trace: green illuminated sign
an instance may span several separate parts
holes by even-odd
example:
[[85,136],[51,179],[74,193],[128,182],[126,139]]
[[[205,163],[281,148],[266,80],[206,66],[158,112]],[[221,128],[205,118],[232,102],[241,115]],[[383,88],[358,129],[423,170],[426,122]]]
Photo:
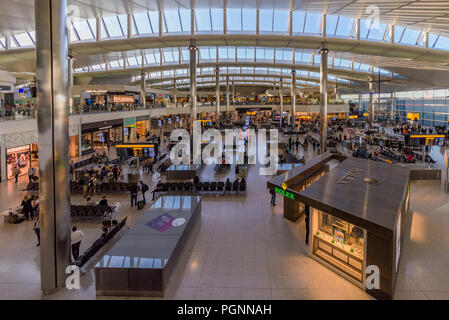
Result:
[[290,199],[295,200],[293,194],[279,188],[275,187],[275,192],[281,195]]

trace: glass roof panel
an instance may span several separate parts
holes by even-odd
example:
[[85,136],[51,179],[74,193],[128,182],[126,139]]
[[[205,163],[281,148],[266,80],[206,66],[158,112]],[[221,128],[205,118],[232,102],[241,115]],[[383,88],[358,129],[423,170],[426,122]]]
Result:
[[117,16],[106,16],[102,18],[104,19],[103,20],[108,33],[110,38],[119,37],[123,37],[124,35],[123,31],[122,30]]
[[273,22],[273,32],[287,33],[288,31],[289,15],[289,11],[285,10],[276,10],[274,11]]
[[211,9],[210,11],[212,26],[212,30],[215,31],[223,31],[224,29],[224,14],[223,9]]
[[360,39],[367,39],[368,33],[370,29],[372,24],[372,20],[370,20],[360,19]]
[[242,31],[242,18],[241,13],[242,15],[241,9],[232,9],[230,8],[226,10],[227,18],[227,30],[230,31]]
[[237,50],[237,59],[240,60],[254,60],[255,56],[255,52],[254,48],[242,47],[238,47]]
[[159,12],[157,11],[148,11],[148,15],[150,20],[152,31],[153,34],[158,34],[159,32]]
[[133,14],[135,23],[137,28],[137,31],[139,35],[150,34],[153,32],[150,23],[149,18],[147,12],[138,12],[140,13],[135,13]]
[[210,9],[195,9],[196,30],[200,32],[208,31],[212,31],[212,23],[211,18]]
[[134,66],[138,65],[138,62],[135,56],[131,57],[128,57],[127,60],[129,66]]
[[260,22],[259,28],[260,32],[272,32],[273,30],[273,20],[274,10],[263,9],[259,9],[259,24]]
[[92,40],[95,38],[91,28],[88,23],[87,20],[80,20],[82,19],[73,21],[73,25],[81,41]]
[[354,27],[355,19],[353,18],[348,17],[340,16],[337,27],[335,36],[350,37],[353,31]]
[[434,48],[436,40],[438,39],[438,35],[431,33],[429,33],[429,48]]
[[394,26],[394,41],[395,43],[399,43],[402,37],[404,31],[404,27],[398,26]]
[[449,37],[439,36],[437,41],[436,42],[434,46],[435,49],[448,50],[449,50]]
[[122,30],[123,33],[126,37],[127,33],[128,17],[127,14],[121,14],[123,15],[118,15],[117,17],[120,23]]
[[321,32],[321,21],[322,17],[321,14],[309,13],[307,13],[305,17],[304,33],[315,34],[320,34]]
[[257,17],[256,10],[250,9],[243,9],[242,12],[242,25],[243,31],[256,31],[256,25]]
[[293,11],[292,14],[292,32],[295,33],[303,33],[304,31],[305,16],[305,12],[303,11]]
[[383,23],[373,23],[369,31],[368,38],[370,40],[378,41],[382,41],[384,39],[385,33],[387,29],[387,25]]
[[[33,46],[34,44],[32,40],[28,34],[29,33],[20,33],[22,34],[17,34],[14,36],[18,43],[20,47]],[[14,41],[10,42],[13,43],[13,42]]]
[[326,18],[326,34],[330,36],[334,36],[336,32],[337,26],[337,24],[339,20],[339,16],[333,15],[327,15]]
[[167,10],[163,12],[164,17],[165,25],[164,24],[165,30],[163,31],[170,33],[179,33],[183,32],[181,24],[180,15],[178,10]]
[[408,28],[406,28],[400,41],[401,44],[414,45],[416,45],[417,42],[420,35],[421,35],[421,31],[419,30]]

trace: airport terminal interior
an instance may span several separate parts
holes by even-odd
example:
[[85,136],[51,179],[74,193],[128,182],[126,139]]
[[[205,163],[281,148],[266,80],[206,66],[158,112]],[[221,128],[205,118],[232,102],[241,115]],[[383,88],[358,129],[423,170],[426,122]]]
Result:
[[283,300],[449,300],[449,52],[449,5],[448,1],[380,0],[80,0],[0,0],[0,268],[0,299],[52,299]]

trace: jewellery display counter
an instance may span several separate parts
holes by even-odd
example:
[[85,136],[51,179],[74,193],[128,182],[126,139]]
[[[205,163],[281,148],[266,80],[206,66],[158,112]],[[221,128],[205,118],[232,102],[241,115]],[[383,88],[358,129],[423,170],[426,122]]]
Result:
[[363,229],[331,215],[317,210],[313,214],[318,214],[318,224],[313,230],[313,254],[319,257],[360,283],[363,281],[364,268],[365,232]]
[[[306,167],[297,167],[268,181],[267,187],[284,196],[284,217],[296,215],[285,211],[293,209],[286,204],[296,203],[296,214],[304,211],[306,234],[306,248],[310,256],[378,299],[391,299],[394,294],[395,283],[401,255],[401,245],[405,228],[410,196],[410,170],[404,168],[366,160],[346,157],[324,152]],[[379,286],[372,286],[372,282],[366,284],[373,279],[372,275],[378,279]],[[337,159],[338,164],[333,166]]]

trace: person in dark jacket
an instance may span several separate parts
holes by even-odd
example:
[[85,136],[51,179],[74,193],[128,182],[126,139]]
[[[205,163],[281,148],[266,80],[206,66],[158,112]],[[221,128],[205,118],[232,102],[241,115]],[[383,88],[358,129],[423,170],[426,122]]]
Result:
[[137,196],[139,189],[138,185],[134,183],[130,186],[131,203],[131,207],[133,207],[135,204],[137,207]]
[[142,194],[143,199],[143,203],[146,205],[146,198],[145,194],[149,189],[148,185],[146,184],[142,181],[140,181],[140,190]]

